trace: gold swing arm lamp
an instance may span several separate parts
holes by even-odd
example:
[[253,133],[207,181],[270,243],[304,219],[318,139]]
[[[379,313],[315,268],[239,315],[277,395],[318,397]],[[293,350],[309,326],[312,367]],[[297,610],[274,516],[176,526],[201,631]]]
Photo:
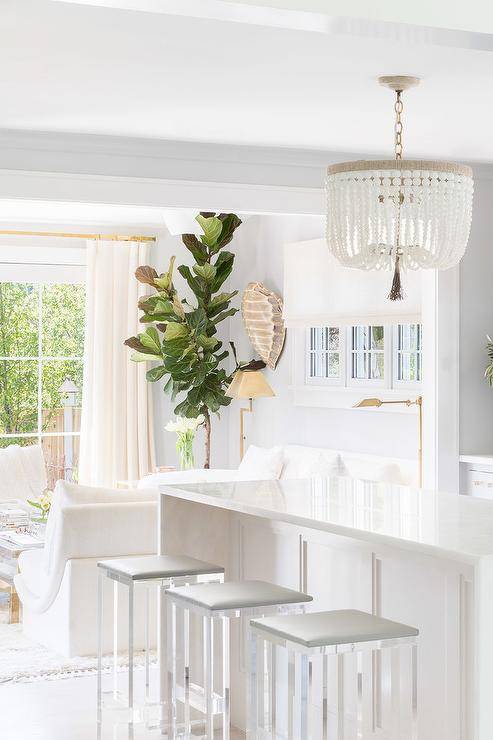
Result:
[[422,412],[423,404],[423,399],[421,395],[414,400],[409,399],[401,400],[382,400],[378,398],[366,398],[355,404],[353,408],[365,408],[374,407],[378,408],[384,405],[392,405],[394,404],[410,406],[415,405],[418,407],[418,453],[419,475],[419,487],[422,488],[423,482],[423,416]]
[[271,397],[276,395],[260,370],[252,370],[248,371],[238,370],[235,374],[231,383],[226,391],[226,395],[232,398],[248,400],[248,407],[240,407],[240,460],[243,458],[245,437],[244,428],[244,414],[253,412],[253,399],[261,397]]

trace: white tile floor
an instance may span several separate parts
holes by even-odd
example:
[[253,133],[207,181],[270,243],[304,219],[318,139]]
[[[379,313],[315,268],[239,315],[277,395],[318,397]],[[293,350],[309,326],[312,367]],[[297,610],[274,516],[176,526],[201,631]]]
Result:
[[[96,714],[96,676],[0,686],[0,740],[162,740],[163,736],[160,732],[147,730],[141,725],[136,724],[132,732],[125,724],[113,724],[111,720],[103,721],[100,736],[97,731]],[[244,735],[232,731],[232,740],[240,740]]]

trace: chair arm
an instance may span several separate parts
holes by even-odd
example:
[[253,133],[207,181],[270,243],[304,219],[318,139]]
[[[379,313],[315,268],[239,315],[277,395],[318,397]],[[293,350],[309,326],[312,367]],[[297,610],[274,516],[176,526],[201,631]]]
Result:
[[29,605],[31,612],[42,613],[49,608],[58,594],[68,560],[90,558],[101,559],[113,557],[152,554],[157,552],[157,502],[132,502],[124,503],[87,504],[63,507],[58,513],[59,519],[50,542],[47,563],[41,582],[32,583],[27,570],[24,575],[20,559],[20,572],[15,578],[15,584],[22,602]]

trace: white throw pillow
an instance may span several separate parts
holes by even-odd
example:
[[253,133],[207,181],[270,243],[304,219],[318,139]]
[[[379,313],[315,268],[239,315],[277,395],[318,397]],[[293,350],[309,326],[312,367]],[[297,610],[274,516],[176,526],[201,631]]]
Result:
[[375,479],[380,482],[388,483],[394,485],[406,485],[406,482],[402,473],[401,469],[397,463],[389,463],[379,468],[376,474]]
[[282,446],[276,446],[272,448],[263,448],[252,445],[250,445],[240,464],[238,471],[237,480],[275,480],[279,479],[282,469],[284,457]]

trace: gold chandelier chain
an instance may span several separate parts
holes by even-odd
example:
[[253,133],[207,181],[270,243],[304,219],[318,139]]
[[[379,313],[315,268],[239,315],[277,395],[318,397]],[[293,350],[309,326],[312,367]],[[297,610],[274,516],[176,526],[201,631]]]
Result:
[[403,125],[402,121],[403,103],[401,98],[402,90],[396,90],[396,99],[394,107],[395,113],[396,115],[394,129],[395,157],[396,160],[400,160],[402,157],[403,148],[402,143]]

